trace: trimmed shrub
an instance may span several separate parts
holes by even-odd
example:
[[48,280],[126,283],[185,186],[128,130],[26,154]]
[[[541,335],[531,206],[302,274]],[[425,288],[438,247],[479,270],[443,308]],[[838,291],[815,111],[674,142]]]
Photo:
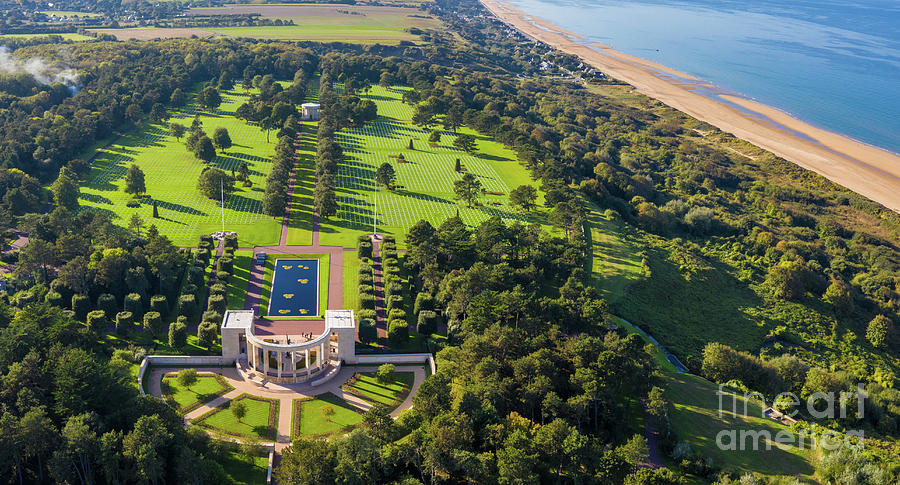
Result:
[[375,310],[365,309],[366,310],[361,310],[356,313],[356,316],[360,319],[370,319],[375,320],[376,318],[376,312]]
[[202,235],[199,240],[201,244],[205,242],[209,244],[210,246],[212,245],[214,240],[212,236],[213,235]]
[[426,292],[421,292],[417,294],[414,304],[414,314],[418,315],[424,310],[434,310],[435,306],[435,299],[431,295]]
[[358,335],[361,342],[368,343],[373,343],[377,341],[377,332],[376,323],[374,320],[366,318],[367,319],[360,319],[358,325]]
[[374,277],[372,273],[360,273],[358,276],[358,285],[374,285]]
[[143,318],[143,328],[155,337],[159,337],[162,333],[163,329],[163,324],[161,314],[155,311],[148,311]]
[[216,324],[217,326],[221,325],[223,314],[219,313],[215,311],[208,310],[203,313],[202,318],[202,322],[210,322]]
[[214,345],[218,336],[218,328],[216,324],[211,322],[202,322],[198,327],[198,345],[208,349]]
[[382,264],[383,268],[394,267],[399,267],[399,262],[395,255],[393,256],[384,256],[383,254],[382,260]]
[[174,322],[169,325],[168,342],[169,346],[176,348],[180,348],[185,346],[187,337],[187,327],[185,324],[178,322]]
[[91,332],[96,334],[101,333],[108,327],[109,323],[108,319],[106,317],[106,313],[102,310],[96,310],[88,313],[86,321],[88,330]]
[[134,318],[141,319],[143,315],[143,307],[141,295],[135,293],[131,293],[126,296],[124,302],[124,311],[130,312]]
[[73,294],[72,290],[67,287],[59,278],[52,280],[50,284],[50,289],[62,295],[62,298],[67,304],[71,302],[71,298]]
[[370,240],[370,236],[367,234],[360,234],[357,239],[358,243],[361,242],[371,241]]
[[208,300],[208,309],[216,312],[221,314],[225,313],[227,307],[226,300],[225,296],[221,295],[211,295]]
[[191,283],[185,285],[182,289],[181,293],[185,295],[189,294],[199,298],[199,288],[198,286]]
[[391,243],[396,244],[396,241],[395,236],[391,235],[385,235],[383,238],[383,243],[387,244]]
[[374,295],[375,290],[373,286],[371,285],[365,285],[361,284],[360,286],[359,284],[358,292],[361,294],[367,294]]
[[179,297],[179,315],[184,316],[190,320],[194,318],[198,310],[198,305],[196,296],[192,294],[184,294]]
[[150,304],[150,310],[158,313],[162,316],[163,315],[167,315],[169,311],[169,306],[168,301],[166,296],[162,295],[155,295],[151,297]]
[[231,277],[231,273],[227,271],[218,271],[216,275],[216,278],[218,282],[227,283]]
[[400,319],[404,319],[406,318],[406,314],[403,310],[398,308],[395,308],[388,311],[388,320]]
[[417,327],[417,332],[424,335],[430,335],[436,331],[438,322],[438,315],[432,310],[423,310],[418,314]]
[[218,260],[217,267],[217,271],[224,271],[229,273],[233,271],[233,258],[224,256]]
[[384,285],[388,285],[394,283],[401,283],[402,285],[402,281],[398,275],[394,274],[387,274],[383,276],[382,282]]
[[397,347],[403,345],[408,342],[409,336],[407,322],[401,319],[389,320],[387,336],[390,346]]
[[72,298],[72,309],[74,312],[77,320],[84,321],[87,315],[90,310],[90,300],[87,295],[75,294]]
[[385,285],[385,295],[388,299],[392,296],[402,296],[403,288],[403,284],[394,281]]
[[188,281],[193,284],[199,287],[203,286],[205,277],[205,272],[203,268],[195,265],[190,267],[188,271]]
[[371,275],[373,272],[372,266],[364,262],[361,262],[358,271],[358,275],[367,274]]
[[371,241],[360,241],[357,247],[357,251],[358,257],[363,258],[371,258],[373,254],[373,247]]
[[24,290],[16,293],[15,298],[16,306],[23,308],[29,304],[34,303],[36,299],[33,290]]
[[198,249],[201,249],[212,250],[214,246],[213,245],[212,240],[209,240],[209,241],[201,239],[199,243],[198,244]]
[[132,312],[128,311],[123,311],[117,313],[115,321],[115,328],[116,332],[120,335],[126,335],[133,329],[134,323],[134,316]]
[[381,256],[383,260],[389,260],[398,261],[396,249],[383,249],[381,253]]
[[104,293],[99,296],[97,302],[97,310],[105,311],[104,312],[108,320],[115,318],[115,314],[119,311],[117,305],[115,298],[112,294]]
[[45,301],[49,304],[58,307],[63,307],[63,296],[59,293],[55,291],[49,291],[45,297]]
[[381,246],[383,251],[389,250],[393,250],[396,251],[397,247],[395,242],[383,242]]
[[210,286],[209,291],[209,296],[218,295],[224,296],[227,292],[227,288],[226,285],[218,282]]
[[387,310],[398,309],[403,309],[404,300],[401,295],[391,295],[387,300]]
[[204,268],[208,266],[210,261],[211,255],[209,249],[198,249],[196,253],[196,259],[203,263],[200,265]]
[[181,316],[178,316],[176,320],[177,322],[185,324],[185,326],[188,326],[189,324],[188,318],[180,315]]
[[238,239],[237,235],[232,235],[230,234],[225,236],[224,241],[225,248],[231,249],[232,250],[236,250],[238,247]]
[[368,309],[375,310],[375,296],[368,294],[360,294],[360,309]]
[[385,266],[384,274],[390,276],[397,276],[399,277],[400,272],[400,268],[397,266],[387,266],[386,268]]

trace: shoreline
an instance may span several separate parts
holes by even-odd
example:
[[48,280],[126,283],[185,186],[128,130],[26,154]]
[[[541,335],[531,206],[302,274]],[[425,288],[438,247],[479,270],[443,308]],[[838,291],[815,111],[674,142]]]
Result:
[[691,76],[647,60],[619,52],[604,44],[585,42],[584,38],[520,10],[503,0],[479,0],[486,9],[496,17],[530,38],[539,40],[564,52],[575,55],[608,76],[627,83],[641,93],[772,153],[799,166],[817,173],[837,184],[866,197],[896,212],[900,212],[900,155],[809,124],[773,107],[745,98],[718,91],[715,97],[699,93],[697,88],[715,88]]

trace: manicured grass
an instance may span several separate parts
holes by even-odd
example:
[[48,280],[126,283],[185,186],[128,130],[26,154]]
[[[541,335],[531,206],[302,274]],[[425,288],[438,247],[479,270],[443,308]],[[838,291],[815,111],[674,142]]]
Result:
[[249,457],[238,452],[230,451],[225,454],[224,460],[221,463],[224,469],[229,482],[235,485],[265,485],[268,466],[268,453],[257,456]]
[[[457,213],[468,225],[476,225],[493,216],[499,216],[508,222],[539,223],[551,230],[546,224],[546,210],[541,208],[528,215],[509,205],[509,191],[521,184],[539,185],[532,181],[526,168],[518,162],[514,153],[499,143],[465,128],[458,132],[472,134],[478,139],[476,153],[468,154],[453,147],[452,142],[457,134],[441,130],[442,140],[433,147],[429,145],[427,132],[410,122],[414,109],[403,103],[401,97],[406,88],[373,86],[368,93],[360,94],[361,98],[374,100],[378,108],[378,120],[364,126],[345,129],[336,134],[336,140],[344,150],[347,159],[339,166],[335,179],[339,206],[338,213],[332,220],[320,222],[320,244],[355,247],[358,234],[371,233],[377,197],[378,232],[395,236],[401,246],[409,228],[423,218],[436,226]],[[455,199],[452,183],[463,176],[454,170],[457,157],[461,160],[463,167],[478,178],[487,192],[470,208]],[[374,172],[383,162],[392,162],[397,174],[395,191],[374,186]],[[394,157],[402,153],[409,163],[398,163]],[[416,150],[407,149],[411,138]]]
[[406,32],[402,27],[386,26],[376,27],[354,26],[316,25],[305,25],[303,26],[264,26],[242,27],[214,27],[209,29],[217,34],[234,37],[242,37],[271,40],[311,41],[322,42],[339,42],[365,44],[396,44],[402,41],[418,41],[419,37]]
[[235,255],[232,273],[227,284],[227,309],[243,309],[245,303],[249,282],[250,273],[253,261],[253,251],[249,250],[236,250]]
[[346,391],[357,395],[371,402],[387,405],[399,404],[399,401],[405,397],[408,392],[413,381],[413,374],[406,372],[396,372],[394,381],[386,385],[379,382],[375,377],[374,373],[358,373],[354,375],[351,381],[344,385]]
[[[264,440],[273,440],[276,428],[279,400],[267,400],[263,398],[242,394],[224,406],[215,409],[194,421],[195,423],[229,435]],[[247,413],[242,420],[238,421],[228,406],[239,400],[245,402],[247,406]]]
[[[328,291],[330,267],[330,254],[268,254],[266,259],[263,280],[263,287],[260,304],[260,311],[263,315],[268,307],[274,270],[275,261],[279,259],[319,259],[319,276],[320,280],[319,287],[319,309],[321,314],[324,315],[324,310],[328,308]],[[310,316],[310,318],[316,318],[316,316]]]
[[188,388],[184,388],[179,384],[175,373],[163,377],[164,389],[164,394],[167,401],[173,401],[176,405],[176,409],[182,414],[197,407],[198,405],[209,401],[229,390],[230,386],[224,385],[216,375],[211,373],[202,373],[198,375],[197,382]]
[[357,277],[360,261],[355,251],[345,251],[343,255],[343,308],[347,309],[358,310],[359,301],[358,282]]
[[313,192],[315,185],[315,178],[314,161],[316,149],[316,139],[317,127],[316,123],[303,122],[301,129],[301,138],[298,147],[298,158],[293,188],[289,226],[287,230],[287,245],[312,245],[313,205]]
[[[206,198],[196,189],[196,182],[205,165],[184,147],[184,137],[178,141],[168,133],[168,125],[145,122],[142,127],[132,130],[119,139],[105,152],[97,155],[81,189],[81,206],[108,213],[116,224],[126,226],[133,214],[139,215],[146,225],[154,224],[178,246],[194,246],[200,235],[221,230],[221,205],[219,200]],[[262,214],[261,202],[266,176],[272,167],[269,157],[273,152],[277,137],[272,132],[266,142],[266,135],[260,128],[233,117],[232,112],[250,96],[238,89],[222,93],[223,103],[215,113],[199,112],[192,106],[173,114],[171,120],[189,127],[195,114],[199,113],[205,132],[210,136],[217,127],[226,127],[235,145],[224,152],[219,152],[211,165],[229,172],[245,162],[249,165],[252,187],[243,187],[237,184],[235,192],[227,196],[225,202],[226,230],[238,232],[240,247],[276,244],[280,234],[280,220]],[[127,208],[126,203],[133,198],[123,192],[125,172],[132,163],[138,165],[145,173],[148,198],[143,199],[140,208]],[[152,199],[157,202],[160,218],[152,218]]]
[[624,295],[626,287],[644,276],[640,254],[641,248],[636,236],[631,235],[619,217],[612,215],[607,215],[593,204],[588,203],[585,227],[586,240],[589,246],[587,267],[591,268],[593,285],[609,303],[616,301]]
[[723,396],[723,415],[719,418],[719,398],[716,393],[718,386],[699,377],[687,374],[669,375],[665,377],[667,388],[664,397],[673,404],[670,416],[672,428],[679,440],[688,441],[695,452],[711,458],[715,465],[728,469],[762,473],[768,475],[797,475],[809,478],[815,470],[811,462],[814,452],[793,446],[783,449],[772,443],[772,450],[766,450],[764,445],[757,450],[749,449],[733,451],[720,449],[716,443],[716,437],[720,430],[737,430],[738,436],[741,430],[768,431],[774,439],[777,432],[790,429],[770,419],[761,417],[761,409],[757,401],[749,401],[746,417],[743,412],[744,398],[737,398],[737,415],[732,413],[732,401],[730,396]]
[[[294,399],[294,436],[311,436],[326,435],[351,428],[356,425],[363,419],[359,410],[331,393],[326,393],[309,400]],[[322,411],[328,405],[334,412],[331,416],[327,415]]]

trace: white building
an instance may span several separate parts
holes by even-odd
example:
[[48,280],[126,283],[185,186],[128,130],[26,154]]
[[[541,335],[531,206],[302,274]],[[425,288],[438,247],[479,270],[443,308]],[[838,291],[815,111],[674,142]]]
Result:
[[301,106],[301,119],[308,121],[317,121],[319,118],[320,104],[316,103],[303,103]]

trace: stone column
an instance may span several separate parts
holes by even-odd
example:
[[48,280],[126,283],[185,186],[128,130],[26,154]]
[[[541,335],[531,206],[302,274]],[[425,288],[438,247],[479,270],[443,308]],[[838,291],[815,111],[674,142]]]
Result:
[[308,380],[311,372],[310,361],[310,349],[306,349],[305,352],[305,359],[307,380]]
[[257,354],[257,350],[253,343],[248,338],[248,363],[253,371],[257,370],[257,362],[258,358]]
[[283,351],[279,350],[278,349],[277,360],[277,375],[279,379],[282,377],[283,359]]
[[265,376],[267,377],[268,375],[270,354],[268,349],[264,347],[263,346],[264,360],[264,367],[263,371]]
[[296,363],[296,351],[292,350],[290,354],[291,354],[291,364],[292,368],[291,368],[293,380],[296,381],[296,370],[297,372]]
[[327,341],[320,344],[320,351],[319,368],[324,367],[329,360],[329,356],[327,351],[330,350],[330,343]]

